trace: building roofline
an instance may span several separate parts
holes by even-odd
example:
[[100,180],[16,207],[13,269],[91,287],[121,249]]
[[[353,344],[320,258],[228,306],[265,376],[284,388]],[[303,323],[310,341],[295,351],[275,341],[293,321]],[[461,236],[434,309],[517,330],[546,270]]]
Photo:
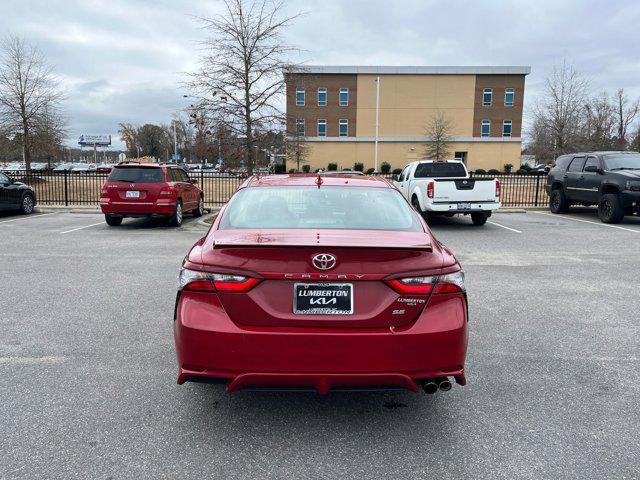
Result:
[[529,75],[531,71],[531,66],[370,66],[346,65],[342,66],[332,65],[308,65],[310,66],[293,67],[285,68],[284,73],[307,74],[420,74],[443,75],[499,74],[514,75]]

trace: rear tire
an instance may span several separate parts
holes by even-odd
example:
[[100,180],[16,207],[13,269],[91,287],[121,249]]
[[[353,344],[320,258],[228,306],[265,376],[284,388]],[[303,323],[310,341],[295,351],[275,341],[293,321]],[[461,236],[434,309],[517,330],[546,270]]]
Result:
[[616,194],[605,194],[602,198],[598,206],[598,216],[603,223],[620,223],[625,216],[625,212],[622,206],[621,207],[619,196]]
[[199,196],[198,206],[193,212],[194,217],[200,217],[203,215],[204,211],[204,200],[202,196]]
[[183,219],[182,201],[181,200],[177,200],[176,204],[176,208],[173,215],[171,216],[170,220],[170,224],[176,227],[180,227],[182,223]]
[[105,215],[105,219],[106,223],[110,226],[120,226],[123,220],[123,217],[118,217],[109,215]]
[[427,223],[429,223],[430,219],[428,214],[427,213],[422,211],[419,202],[418,198],[414,196],[412,199],[412,205],[417,211],[425,221]]
[[489,216],[484,213],[477,212],[475,213],[471,213],[471,217],[472,221],[475,226],[482,226],[486,224],[488,217]]
[[20,212],[27,215],[33,213],[35,204],[35,201],[34,196],[28,193],[23,196],[22,201],[20,207]]
[[551,212],[555,214],[560,214],[567,213],[569,209],[569,202],[566,197],[562,189],[556,189],[552,191],[549,202],[549,207]]

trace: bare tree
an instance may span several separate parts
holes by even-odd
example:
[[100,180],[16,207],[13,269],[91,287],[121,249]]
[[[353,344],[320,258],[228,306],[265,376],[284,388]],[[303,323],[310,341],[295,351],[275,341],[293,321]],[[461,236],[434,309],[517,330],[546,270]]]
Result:
[[46,62],[44,56],[38,49],[19,37],[12,36],[4,40],[0,45],[0,122],[15,135],[20,135],[23,160],[28,171],[31,165],[31,141],[33,132],[46,115],[54,115],[63,96],[50,66]]
[[614,105],[616,113],[616,127],[617,137],[616,141],[617,147],[621,150],[625,149],[627,145],[627,138],[628,128],[633,122],[640,110],[640,98],[631,104],[623,88],[620,88],[616,93],[614,100]]
[[244,136],[245,166],[251,174],[254,164],[254,135],[256,131],[271,127],[282,121],[282,114],[279,108],[279,101],[282,97],[284,84],[283,69],[289,65],[285,58],[297,49],[283,43],[281,35],[286,28],[298,15],[282,16],[283,2],[278,0],[224,0],[224,14],[214,18],[199,18],[210,37],[204,43],[205,53],[201,60],[201,68],[191,75],[189,85],[200,98],[203,106],[217,113],[236,134]]
[[426,144],[424,152],[428,159],[440,160],[445,158],[450,155],[450,143],[452,139],[453,122],[440,111],[437,111],[431,118],[426,127],[425,132],[426,136],[430,138],[430,142]]
[[572,66],[563,61],[562,65],[554,68],[552,75],[547,79],[544,94],[541,100],[535,108],[534,119],[540,127],[549,132],[551,137],[553,154],[554,157],[574,149],[580,133],[587,89],[587,83]]
[[578,145],[580,149],[589,150],[607,150],[613,148],[613,141],[615,126],[615,110],[606,92],[603,92],[601,95],[590,99],[584,108],[585,116],[584,114],[583,136],[582,145]]
[[302,134],[294,129],[294,131],[287,131],[285,149],[287,163],[295,164],[297,172],[300,172],[301,165],[308,163],[309,148]]

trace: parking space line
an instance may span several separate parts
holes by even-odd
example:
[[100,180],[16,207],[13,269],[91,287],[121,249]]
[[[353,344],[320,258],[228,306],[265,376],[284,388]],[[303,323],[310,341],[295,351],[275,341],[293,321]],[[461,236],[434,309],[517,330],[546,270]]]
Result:
[[56,213],[58,212],[52,212],[50,213],[38,214],[7,220],[0,221],[0,225],[2,223],[7,223],[16,221],[20,220],[24,220],[31,219],[43,216],[51,215]]
[[59,233],[61,234],[65,234],[88,228],[99,225],[103,225],[104,223],[105,222],[101,222],[97,223],[80,227],[65,231]]
[[560,215],[544,212],[535,212],[535,211],[531,213],[541,214],[545,215],[552,216],[562,219],[567,219],[579,222],[587,223],[599,226],[619,229],[627,231],[636,233],[640,233],[640,230],[633,229],[599,222],[590,221],[576,218],[565,215]]
[[491,221],[487,221],[487,223],[497,226],[510,231],[517,233],[522,233],[522,232],[513,228],[502,225]]

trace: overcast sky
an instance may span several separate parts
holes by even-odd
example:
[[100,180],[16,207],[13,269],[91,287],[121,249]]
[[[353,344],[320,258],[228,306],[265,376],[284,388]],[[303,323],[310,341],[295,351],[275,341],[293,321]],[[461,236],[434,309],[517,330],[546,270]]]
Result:
[[[640,1],[593,1],[537,0],[533,1],[325,0],[289,1],[286,8],[292,12],[307,12],[288,31],[286,40],[304,50],[301,59],[310,64],[411,65],[529,65],[533,73],[527,77],[525,112],[532,106],[553,66],[565,58],[589,80],[593,92],[611,91],[624,86],[634,98],[640,95]],[[187,105],[180,83],[185,78],[183,73],[196,68],[203,32],[192,17],[214,15],[221,9],[217,0],[0,0],[0,35],[17,34],[38,45],[48,57],[69,96],[64,106],[69,122],[69,143],[74,144],[80,134],[117,134],[118,123],[168,123],[174,113]]]

